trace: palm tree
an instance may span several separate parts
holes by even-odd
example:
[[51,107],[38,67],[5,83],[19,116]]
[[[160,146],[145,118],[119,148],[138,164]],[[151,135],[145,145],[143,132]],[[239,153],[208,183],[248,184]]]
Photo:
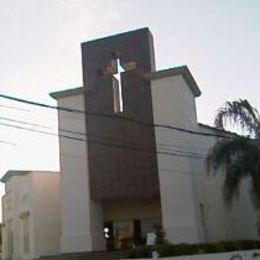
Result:
[[234,198],[238,197],[240,184],[242,179],[247,178],[251,178],[252,188],[251,193],[253,202],[256,207],[260,207],[260,116],[256,108],[252,107],[247,100],[239,100],[231,102],[226,102],[225,106],[219,109],[214,123],[216,127],[221,130],[225,130],[224,127],[229,123],[234,126],[239,127],[244,133],[243,135],[231,134],[227,134],[227,138],[220,138],[209,152],[206,160],[207,164],[208,170],[215,172],[220,168],[224,169],[225,173],[225,177],[223,191],[223,195],[227,206],[231,206]]

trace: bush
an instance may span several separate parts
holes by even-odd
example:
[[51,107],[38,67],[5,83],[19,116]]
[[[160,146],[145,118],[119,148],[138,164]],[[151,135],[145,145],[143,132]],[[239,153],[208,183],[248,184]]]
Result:
[[143,247],[138,247],[134,249],[131,249],[128,253],[128,258],[149,258],[151,256],[153,249],[153,247],[151,246],[141,246]]
[[189,244],[180,244],[176,245],[164,244],[152,246],[146,246],[138,247],[128,252],[128,258],[148,258],[152,256],[152,251],[156,250],[161,257],[173,256],[188,255],[201,254],[214,253],[234,251],[253,249],[260,248],[260,241],[252,240],[243,240],[239,241],[222,241],[215,243]]
[[156,238],[155,244],[158,245],[163,245],[168,243],[165,237],[166,234],[164,230],[163,229],[162,225],[158,224],[154,225],[154,226]]

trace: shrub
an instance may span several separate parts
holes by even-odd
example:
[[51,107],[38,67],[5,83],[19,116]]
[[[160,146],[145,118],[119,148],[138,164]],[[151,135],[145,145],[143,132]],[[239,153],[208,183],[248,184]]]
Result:
[[128,253],[128,258],[146,258],[151,256],[153,249],[153,247],[151,246],[140,246],[142,247],[138,247],[134,249],[131,249]]
[[164,244],[152,246],[146,246],[138,247],[129,251],[128,256],[130,258],[148,258],[152,256],[152,251],[156,250],[161,257],[174,256],[186,255],[203,254],[212,253],[225,252],[242,250],[255,249],[260,248],[260,241],[256,240],[243,240],[239,241],[222,241],[215,243],[190,244],[180,244],[176,245]]
[[166,241],[165,235],[166,235],[164,230],[163,229],[162,225],[158,224],[154,225],[154,226],[156,238],[155,244],[158,245],[162,245],[167,244],[167,239]]

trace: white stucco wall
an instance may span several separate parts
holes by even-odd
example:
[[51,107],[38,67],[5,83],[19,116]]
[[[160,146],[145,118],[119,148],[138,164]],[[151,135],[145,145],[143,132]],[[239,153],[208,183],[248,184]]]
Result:
[[[251,203],[249,194],[250,186],[248,181],[244,181],[241,186],[240,200],[234,202],[230,210],[225,207],[222,195],[222,189],[224,178],[223,172],[219,172],[216,176],[208,175],[205,168],[205,159],[209,149],[215,142],[217,138],[189,134],[173,130],[158,128],[155,129],[157,148],[158,151],[166,151],[174,153],[181,153],[177,151],[184,151],[200,155],[203,159],[164,155],[158,154],[157,158],[158,162],[161,196],[163,224],[166,230],[168,238],[173,243],[187,242],[194,243],[205,241],[232,240],[233,239],[259,239],[256,228],[257,213]],[[217,134],[215,130],[197,124],[195,101],[192,93],[186,82],[180,74],[176,76],[156,79],[151,81],[154,114],[154,120],[156,124],[163,124],[170,125],[201,132]]]
[[[157,154],[160,184],[162,212],[163,224],[167,234],[167,238],[173,243],[187,242],[194,243],[201,241],[196,210],[196,200],[193,182],[191,158],[187,157],[164,155],[166,154]],[[196,117],[195,102],[191,91],[181,75],[176,76],[156,79],[151,82],[153,104],[154,120],[155,124],[173,125],[179,127],[190,129],[196,129]],[[157,151],[165,151],[179,154],[179,150],[192,151],[196,152],[191,135],[177,131],[157,127],[155,130],[156,137]]]
[[[9,221],[11,220],[13,224],[14,242],[13,259],[33,259],[43,255],[50,255],[59,253],[60,249],[59,243],[61,230],[60,221],[60,182],[59,184],[60,177],[59,173],[53,172],[30,172],[24,175],[13,175],[7,180],[6,187],[6,192],[3,198],[3,220],[4,224],[3,231],[3,259],[7,259],[7,226]],[[22,221],[23,215],[28,215],[29,221],[29,244],[30,250],[29,254],[24,254],[22,227]]]
[[[89,177],[87,145],[86,141],[86,122],[84,113],[74,113],[63,111],[59,111],[59,134],[78,138],[83,140],[73,140],[66,138],[60,138],[60,154],[61,176],[62,215],[62,227],[61,252],[76,252],[102,250],[106,247],[103,235],[103,216],[101,204],[90,199],[89,186]],[[60,98],[57,104],[62,107],[67,107],[79,110],[85,110],[84,99],[83,94]],[[62,129],[78,132],[83,134],[75,134],[62,131]]]
[[[245,239],[259,239],[256,226],[258,212],[255,210],[250,197],[250,179],[243,180],[240,187],[240,195],[238,200],[234,200],[231,208],[228,208],[224,205],[222,189],[224,180],[224,172],[220,170],[214,176],[212,173],[208,175],[203,168],[205,166],[196,164],[197,169],[201,168],[201,171],[197,173],[198,178],[196,178],[197,182],[197,187],[200,187],[198,194],[199,202],[204,203],[206,216],[205,217],[207,226],[208,240],[211,241]],[[201,148],[205,149],[205,151],[215,143],[215,138],[196,137],[197,141]],[[199,127],[199,131],[211,133],[217,133],[212,130]]]
[[258,216],[260,216],[259,211],[260,210],[256,211],[252,203],[250,196],[251,185],[250,180],[244,180],[241,185],[241,189],[239,197],[239,200],[234,202],[232,208],[228,211],[226,216],[228,225],[227,234],[228,239],[235,239],[238,237],[242,239],[259,239],[260,237],[257,231],[257,221],[259,221]]
[[[32,207],[32,203],[31,196],[27,195],[32,193],[32,181],[31,176],[27,175],[22,177],[18,176],[14,176],[8,180],[5,194],[3,197],[3,228],[2,232],[3,236],[3,258],[6,259],[7,255],[6,248],[7,250],[7,226],[10,221],[12,222],[12,227],[14,235],[14,241],[13,258],[16,259],[22,256],[25,257],[22,251],[22,244],[20,238],[21,237],[20,216],[23,212],[30,212],[32,217],[30,218],[33,219]],[[34,247],[32,239],[30,239],[31,249],[31,255],[35,255]],[[33,237],[32,227],[29,234]],[[32,219],[31,224],[33,225],[33,220]],[[26,197],[26,199],[22,199]]]
[[34,245],[35,251],[38,256],[47,255],[54,255],[60,252],[61,223],[60,191],[60,174],[46,174],[44,173],[38,174],[37,173],[32,175],[33,189],[33,193],[38,195],[32,197],[33,205],[32,211],[34,215]]

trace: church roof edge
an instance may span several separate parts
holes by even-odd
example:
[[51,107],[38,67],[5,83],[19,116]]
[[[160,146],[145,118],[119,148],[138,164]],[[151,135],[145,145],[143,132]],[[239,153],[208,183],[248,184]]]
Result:
[[151,31],[150,31],[149,27],[142,27],[144,28],[139,28],[130,30],[128,31],[124,31],[111,35],[110,35],[103,37],[99,37],[91,40],[87,40],[82,42],[81,45],[90,44],[105,40],[111,38],[120,37],[122,36],[134,34],[142,32],[146,32],[151,34],[152,35]]
[[60,172],[55,171],[51,171],[37,170],[10,170],[6,172],[0,180],[0,181],[4,183],[8,181],[8,179],[9,179],[13,176],[22,176],[26,175],[30,173],[51,173],[55,174]]
[[62,98],[78,95],[83,94],[84,92],[84,87],[76,87],[78,88],[68,89],[64,90],[50,93],[49,95],[53,98],[57,100],[57,99]]
[[181,67],[176,67],[168,69],[161,70],[153,72],[148,73],[144,75],[145,78],[151,80],[156,79],[173,76],[181,74],[187,82],[193,93],[195,97],[197,97],[201,95],[201,92],[195,80],[187,66],[179,66]]

